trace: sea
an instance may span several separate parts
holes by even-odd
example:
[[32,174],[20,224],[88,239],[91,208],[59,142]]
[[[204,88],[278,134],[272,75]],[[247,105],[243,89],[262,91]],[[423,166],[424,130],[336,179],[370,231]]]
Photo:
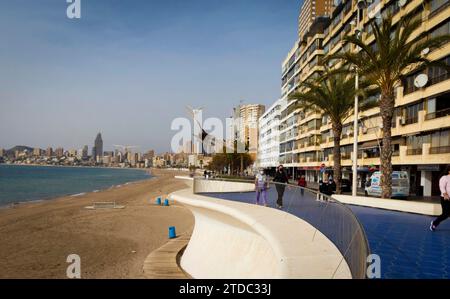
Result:
[[146,171],[138,169],[99,168],[89,167],[70,167],[48,166],[37,166],[0,164],[0,207],[16,203],[50,199],[58,197],[70,195],[76,197],[84,194],[88,192],[96,192],[113,187],[118,187],[133,182],[151,178],[151,175]]

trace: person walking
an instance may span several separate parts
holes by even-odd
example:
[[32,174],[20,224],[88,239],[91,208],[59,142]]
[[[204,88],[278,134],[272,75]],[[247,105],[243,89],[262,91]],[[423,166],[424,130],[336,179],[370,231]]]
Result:
[[281,209],[283,208],[283,197],[285,190],[286,185],[284,185],[288,183],[288,178],[286,173],[285,173],[283,165],[280,165],[277,170],[273,181],[276,183],[276,188],[278,196],[277,203],[278,208]]
[[439,181],[439,185],[441,194],[441,198],[442,214],[435,220],[431,222],[430,229],[431,231],[435,231],[442,221],[443,221],[450,217],[450,165],[446,166],[446,171]]
[[302,188],[300,188],[301,192],[301,195],[304,196],[304,191],[307,186],[306,180],[304,175],[303,175],[299,178],[298,182],[298,186]]
[[267,177],[264,172],[265,171],[261,169],[255,178],[256,201],[256,204],[259,205],[260,199],[261,197],[264,206],[267,206],[267,195],[268,181]]

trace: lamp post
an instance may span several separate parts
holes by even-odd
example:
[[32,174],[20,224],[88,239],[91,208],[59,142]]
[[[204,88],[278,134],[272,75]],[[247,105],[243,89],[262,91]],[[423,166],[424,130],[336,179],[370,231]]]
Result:
[[[357,183],[358,149],[358,125],[359,103],[358,94],[355,95],[354,119],[354,131],[353,154],[353,169],[352,192],[352,196],[357,197]],[[360,11],[365,5],[365,0],[359,0],[357,4],[357,12],[356,35],[359,39],[362,32],[360,28]],[[355,80],[355,90],[357,91],[359,88],[359,76],[357,68],[355,66],[355,73],[356,71]]]

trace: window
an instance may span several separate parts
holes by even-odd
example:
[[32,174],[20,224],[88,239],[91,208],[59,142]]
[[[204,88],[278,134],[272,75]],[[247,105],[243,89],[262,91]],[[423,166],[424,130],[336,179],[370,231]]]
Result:
[[443,117],[450,115],[450,93],[445,93],[429,99],[428,99],[426,103],[426,109],[427,113],[425,119],[428,120]]
[[430,5],[430,12],[431,16],[432,16],[438,13],[443,9],[450,4],[448,0],[431,0]]
[[422,136],[421,135],[417,135],[415,136],[408,136],[406,139],[406,144],[408,148],[407,153],[409,155],[421,155],[422,153],[423,144],[425,143],[429,143],[430,141],[430,135],[426,135]]
[[446,22],[438,26],[429,33],[432,38],[448,34],[450,33],[450,21],[446,21]]
[[[428,69],[429,85],[433,85],[448,79],[449,75],[446,69],[442,67],[437,66],[433,66]],[[441,60],[441,62],[447,64],[445,65],[450,65],[450,56],[447,57]]]
[[408,106],[409,107],[404,108],[403,113],[403,114],[405,118],[405,124],[410,124],[417,123],[418,121],[418,112],[421,110],[423,110],[423,102],[417,104]]

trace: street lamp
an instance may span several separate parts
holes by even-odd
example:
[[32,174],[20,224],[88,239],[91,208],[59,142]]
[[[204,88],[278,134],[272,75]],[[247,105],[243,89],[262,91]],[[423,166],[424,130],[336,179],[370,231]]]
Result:
[[[354,133],[353,156],[353,169],[352,192],[352,196],[357,197],[357,179],[358,145],[358,125],[359,103],[358,94],[355,94],[354,120]],[[365,0],[358,0],[357,5],[357,16],[356,31],[355,31],[357,38],[360,38],[362,34],[362,30],[360,27],[360,10],[364,8],[366,4]],[[359,76],[357,68],[355,66],[355,73],[356,71],[355,80],[355,90],[357,91],[359,88]]]

